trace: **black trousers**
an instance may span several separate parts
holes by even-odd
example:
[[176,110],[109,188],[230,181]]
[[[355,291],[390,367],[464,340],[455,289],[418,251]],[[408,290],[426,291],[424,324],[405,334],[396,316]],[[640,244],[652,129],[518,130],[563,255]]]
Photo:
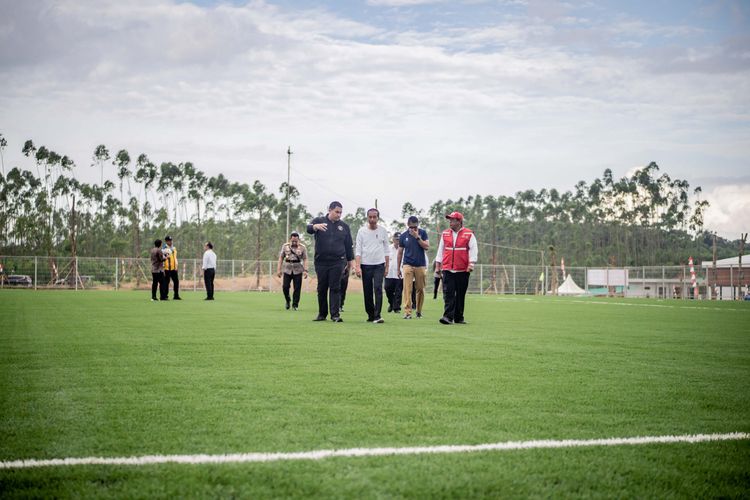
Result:
[[399,312],[401,308],[401,304],[403,288],[402,279],[396,278],[386,278],[384,288],[390,309],[396,312]]
[[318,281],[317,290],[319,310],[318,314],[322,317],[327,317],[329,310],[329,305],[331,317],[336,317],[340,315],[341,297],[341,291],[342,275],[346,266],[346,261],[342,260],[340,261],[316,263],[315,268]]
[[[294,308],[298,307],[300,299],[302,282],[303,274],[290,274],[284,273],[283,276],[282,289],[287,305],[291,301]],[[294,285],[293,296],[291,300],[290,298],[289,292],[292,281]]]
[[444,316],[454,321],[460,321],[464,320],[464,304],[470,276],[469,272],[454,272],[443,271]]
[[343,272],[342,272],[340,288],[340,307],[343,308],[347,292],[350,273],[349,269],[345,268]]
[[214,299],[214,288],[215,268],[204,269],[204,283],[208,299]]
[[382,304],[383,300],[383,280],[385,272],[385,264],[379,264],[375,265],[361,265],[365,311],[366,310],[369,322],[381,317]]
[[155,300],[157,299],[156,292],[158,287],[160,294],[160,298],[163,298],[165,296],[164,291],[164,272],[152,273],[152,299]]
[[177,270],[165,270],[164,283],[164,290],[163,295],[166,299],[167,295],[168,297],[170,279],[173,284],[173,298],[179,298],[179,279]]
[[438,276],[434,278],[434,294],[433,299],[437,299],[439,284],[440,286],[441,277]]

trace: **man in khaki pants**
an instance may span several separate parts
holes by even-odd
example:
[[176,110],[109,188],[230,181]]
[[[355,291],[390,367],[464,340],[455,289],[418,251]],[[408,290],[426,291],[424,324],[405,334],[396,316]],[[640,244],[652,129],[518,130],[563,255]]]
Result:
[[[419,219],[415,216],[409,216],[407,223],[407,231],[402,234],[399,240],[398,262],[399,278],[403,277],[403,285],[404,319],[412,319],[412,310],[416,307],[416,317],[421,319],[424,300],[424,293],[427,267],[426,252],[429,248],[428,236],[426,231],[418,227]],[[412,288],[416,289],[416,304],[412,304]]]

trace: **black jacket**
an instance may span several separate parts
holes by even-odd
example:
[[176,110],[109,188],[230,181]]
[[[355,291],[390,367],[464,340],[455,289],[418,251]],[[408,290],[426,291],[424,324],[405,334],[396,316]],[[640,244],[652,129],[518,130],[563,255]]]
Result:
[[[307,225],[307,232],[314,235],[315,243],[315,254],[314,259],[316,263],[320,262],[327,263],[343,260],[348,261],[354,260],[353,242],[350,230],[347,224],[341,220],[333,222],[326,216],[314,218],[311,223]],[[328,227],[327,231],[315,231],[312,226],[319,223],[326,223]]]

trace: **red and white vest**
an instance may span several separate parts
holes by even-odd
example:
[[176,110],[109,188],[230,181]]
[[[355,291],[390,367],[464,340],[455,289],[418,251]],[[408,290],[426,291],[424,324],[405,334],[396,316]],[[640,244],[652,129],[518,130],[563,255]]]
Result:
[[470,229],[462,227],[458,232],[455,243],[453,240],[453,232],[450,228],[445,230],[441,235],[444,247],[442,265],[442,270],[464,271],[468,271],[469,261],[469,243],[473,233]]

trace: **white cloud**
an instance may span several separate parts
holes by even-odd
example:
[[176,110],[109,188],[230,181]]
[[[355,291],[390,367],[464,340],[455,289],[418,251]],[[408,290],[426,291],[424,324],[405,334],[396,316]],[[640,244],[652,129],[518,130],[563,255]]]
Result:
[[741,233],[747,233],[750,229],[750,183],[741,183],[737,184],[718,185],[703,193],[704,199],[709,202],[710,206],[705,215],[705,226],[716,232],[721,236],[731,240],[739,239]]
[[[654,27],[638,21],[607,25],[536,4],[536,18],[503,16],[494,23],[450,26],[423,31],[377,27],[338,16],[321,8],[293,12],[258,1],[240,6],[224,4],[209,8],[169,1],[89,2],[71,0],[38,4],[12,3],[2,9],[15,14],[0,22],[0,76],[6,85],[0,97],[0,131],[10,140],[17,164],[25,164],[17,151],[26,138],[70,155],[85,166],[96,144],[148,153],[155,161],[191,161],[211,175],[221,173],[247,183],[257,178],[273,188],[285,179],[286,146],[294,148],[293,167],[330,190],[302,185],[303,201],[314,211],[334,195],[347,194],[355,204],[369,205],[377,197],[392,215],[405,200],[422,206],[440,199],[476,194],[510,194],[522,189],[548,187],[569,190],[579,180],[591,180],[609,166],[618,177],[629,167],[655,161],[671,176],[690,179],[714,168],[731,177],[748,165],[748,71],[732,73],[653,71],[653,65],[681,58],[687,48],[649,58],[643,48],[608,50],[596,45],[617,32],[620,42]],[[447,189],[445,179],[458,165],[467,181]],[[684,28],[666,26],[661,36],[678,37]],[[415,175],[406,194],[398,188],[404,175]],[[716,214],[728,214],[731,206],[716,206]]]

